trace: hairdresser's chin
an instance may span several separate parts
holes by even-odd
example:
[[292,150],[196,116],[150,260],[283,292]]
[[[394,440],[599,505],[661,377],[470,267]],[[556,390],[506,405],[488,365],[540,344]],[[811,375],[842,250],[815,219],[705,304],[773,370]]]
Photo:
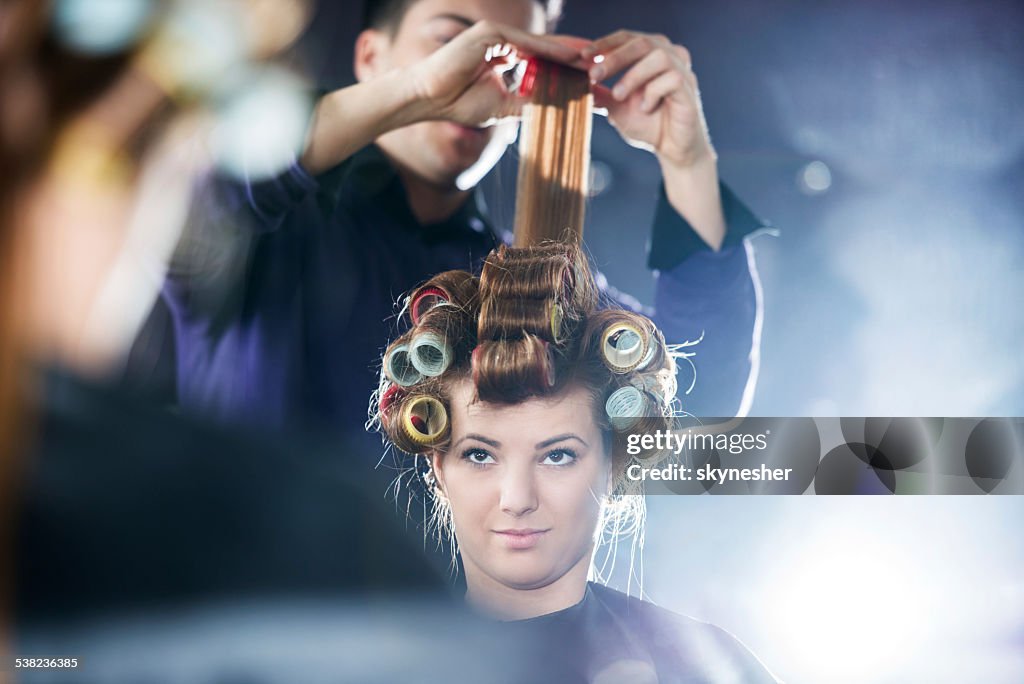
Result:
[[453,169],[458,168],[458,173],[462,173],[469,166],[465,165],[468,160],[470,166],[480,158],[484,150],[494,136],[494,128],[482,127],[471,127],[452,122],[439,122],[446,128],[443,132],[443,143],[447,148],[449,166]]
[[[439,188],[454,188],[458,177],[480,161],[488,145],[495,136],[495,128],[472,128],[446,121],[430,121],[414,125],[383,137],[391,139],[380,141],[384,149],[397,165],[404,167],[421,179]],[[401,140],[396,140],[396,134],[401,134]]]

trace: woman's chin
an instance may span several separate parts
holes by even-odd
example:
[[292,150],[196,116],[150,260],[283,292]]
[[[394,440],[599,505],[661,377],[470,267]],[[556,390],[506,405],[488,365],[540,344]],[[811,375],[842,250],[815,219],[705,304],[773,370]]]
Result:
[[495,576],[503,585],[511,589],[526,591],[538,589],[548,585],[553,581],[553,573],[551,567],[543,567],[536,563],[509,562],[502,565],[500,573]]

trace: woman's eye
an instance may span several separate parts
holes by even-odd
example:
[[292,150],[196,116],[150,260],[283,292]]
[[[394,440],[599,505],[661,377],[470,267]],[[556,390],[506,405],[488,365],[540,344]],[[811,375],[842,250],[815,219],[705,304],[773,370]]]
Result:
[[479,449],[472,449],[463,453],[463,458],[472,464],[479,465],[483,465],[493,463],[494,461],[493,457],[487,452]]
[[564,449],[560,449],[549,452],[542,463],[546,465],[555,465],[559,466],[566,465],[573,463],[577,457],[575,453],[570,450]]

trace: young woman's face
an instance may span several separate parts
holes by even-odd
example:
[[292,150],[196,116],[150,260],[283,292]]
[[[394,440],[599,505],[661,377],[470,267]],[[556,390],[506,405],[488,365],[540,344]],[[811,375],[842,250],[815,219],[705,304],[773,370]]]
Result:
[[455,386],[451,399],[451,447],[443,454],[434,455],[434,466],[451,506],[455,531],[468,581],[496,583],[510,589],[530,590],[547,586],[573,570],[585,580],[602,499],[608,492],[610,469],[603,436],[594,418],[594,399],[584,388],[572,387],[553,397],[533,398],[514,406],[472,402],[475,390],[468,379]]

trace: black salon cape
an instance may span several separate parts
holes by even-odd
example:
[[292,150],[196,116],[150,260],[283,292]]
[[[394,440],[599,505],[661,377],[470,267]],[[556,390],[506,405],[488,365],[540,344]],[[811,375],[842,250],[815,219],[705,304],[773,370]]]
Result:
[[547,669],[568,682],[600,682],[604,684],[757,684],[778,682],[761,662],[737,639],[719,627],[677,614],[648,602],[591,582],[581,602],[569,608],[527,620],[503,623],[511,636],[528,636],[543,643]]

